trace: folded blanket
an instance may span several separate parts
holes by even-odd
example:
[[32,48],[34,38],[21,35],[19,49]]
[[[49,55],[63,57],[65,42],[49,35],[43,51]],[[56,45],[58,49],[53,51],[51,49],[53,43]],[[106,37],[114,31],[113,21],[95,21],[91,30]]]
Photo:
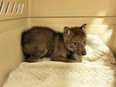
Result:
[[86,56],[80,57],[77,55],[75,53],[75,56],[78,61],[79,57],[83,61],[80,62],[72,63],[54,62],[50,61],[44,61],[45,59],[44,60],[43,58],[43,62],[29,63],[24,62],[20,64],[18,68],[10,73],[9,77],[8,78],[4,84],[3,87],[116,87],[116,71],[115,67],[116,63],[115,59],[112,53],[108,47],[97,37],[90,35],[88,35],[87,38],[87,44],[86,48],[87,50],[87,54]]

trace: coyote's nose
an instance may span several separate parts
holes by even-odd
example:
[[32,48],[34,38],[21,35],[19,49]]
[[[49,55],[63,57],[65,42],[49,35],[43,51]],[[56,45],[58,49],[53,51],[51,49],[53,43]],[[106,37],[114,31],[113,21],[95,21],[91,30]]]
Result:
[[86,55],[86,51],[84,51],[83,50],[82,55]]

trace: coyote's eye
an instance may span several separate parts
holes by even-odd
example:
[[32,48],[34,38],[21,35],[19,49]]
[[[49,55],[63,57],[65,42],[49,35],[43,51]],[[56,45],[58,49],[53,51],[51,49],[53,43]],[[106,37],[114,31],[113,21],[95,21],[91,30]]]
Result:
[[77,47],[79,46],[79,43],[77,42],[73,42],[73,45]]
[[86,41],[84,41],[84,44],[86,44]]

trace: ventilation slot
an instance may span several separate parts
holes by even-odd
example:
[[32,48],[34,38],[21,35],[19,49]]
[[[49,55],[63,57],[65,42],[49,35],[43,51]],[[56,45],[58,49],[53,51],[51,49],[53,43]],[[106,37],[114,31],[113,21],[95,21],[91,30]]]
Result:
[[5,14],[7,14],[9,10],[10,6],[10,3],[8,2],[6,7]]
[[24,8],[24,2],[21,7],[20,12],[22,15]]
[[18,14],[20,8],[20,4],[19,3],[16,9],[16,14]]
[[2,1],[0,5],[0,15],[2,13],[3,5],[4,7],[4,2]]
[[12,15],[14,12],[14,8],[15,10],[16,3],[13,3],[11,10]]

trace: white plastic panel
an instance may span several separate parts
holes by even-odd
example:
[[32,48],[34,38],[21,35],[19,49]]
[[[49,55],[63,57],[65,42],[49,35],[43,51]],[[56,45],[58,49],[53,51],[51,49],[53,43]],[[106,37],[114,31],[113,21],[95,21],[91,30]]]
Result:
[[23,32],[26,28],[27,30],[28,24],[27,20],[28,8],[28,0],[0,0],[0,56],[1,54],[0,61],[1,59],[0,64],[1,64],[0,69],[0,87],[3,83],[5,79],[8,75],[10,71],[14,69],[23,61],[23,57],[22,52],[20,41],[21,41],[21,36],[22,30]]
[[114,16],[116,16],[116,0],[111,0],[111,7],[113,15]]
[[45,17],[66,17],[69,16],[67,17],[71,16],[70,17],[74,16],[72,17],[82,16],[80,17],[85,16],[110,16],[112,15],[111,10],[111,0],[29,0],[30,5],[29,3],[30,10],[29,8],[30,14],[28,15],[32,16]]
[[25,18],[26,19],[22,19],[10,20],[0,21],[0,66],[1,64],[0,69],[0,87],[1,87],[1,86],[5,80],[11,70],[15,69],[23,60],[23,56],[20,42],[21,40],[21,34],[23,30],[24,32],[25,28],[26,30],[28,26],[27,23],[27,19]]
[[28,10],[27,6],[28,2],[27,4],[27,0],[0,0],[0,20],[12,19],[17,18],[23,18],[27,16],[27,8]]

